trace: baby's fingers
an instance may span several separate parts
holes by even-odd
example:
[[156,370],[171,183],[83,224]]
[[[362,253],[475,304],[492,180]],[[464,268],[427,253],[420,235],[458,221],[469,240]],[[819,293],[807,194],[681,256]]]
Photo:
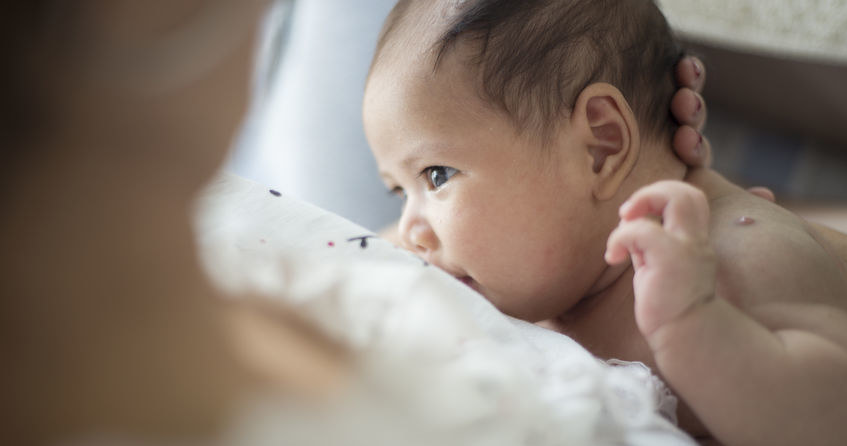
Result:
[[666,230],[678,236],[690,238],[705,238],[708,233],[708,202],[702,191],[688,184],[678,181],[662,181],[647,186],[639,190],[620,207],[620,215],[623,221],[630,221],[650,216],[661,217]]
[[636,270],[649,261],[650,257],[668,250],[670,240],[667,234],[657,222],[646,219],[632,221],[622,221],[619,227],[614,230],[607,241],[607,248],[604,259],[611,265],[624,263],[630,255]]

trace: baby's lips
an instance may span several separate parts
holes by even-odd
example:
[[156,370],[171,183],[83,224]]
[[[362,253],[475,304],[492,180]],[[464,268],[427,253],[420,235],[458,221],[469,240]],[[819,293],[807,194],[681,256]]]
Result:
[[478,284],[472,277],[468,276],[465,276],[461,277],[457,277],[457,279],[470,288],[479,293],[480,293],[479,285]]

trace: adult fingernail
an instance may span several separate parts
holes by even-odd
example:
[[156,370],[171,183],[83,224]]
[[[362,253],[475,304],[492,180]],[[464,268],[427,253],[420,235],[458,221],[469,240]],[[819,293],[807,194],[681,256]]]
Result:
[[701,76],[702,72],[702,68],[699,63],[699,62],[695,60],[695,61],[692,62],[693,67],[696,77],[698,78]]
[[701,110],[703,105],[702,101],[699,97],[697,98],[696,99],[696,105],[695,114],[699,113]]

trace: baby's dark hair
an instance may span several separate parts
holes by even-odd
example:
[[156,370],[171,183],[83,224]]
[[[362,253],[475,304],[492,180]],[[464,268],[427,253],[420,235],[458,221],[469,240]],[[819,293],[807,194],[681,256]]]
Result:
[[[674,69],[683,54],[661,12],[652,0],[466,0],[457,8],[457,12],[434,45],[436,71],[446,55],[460,43],[472,43],[473,56],[465,62],[481,71],[480,93],[482,98],[504,110],[520,131],[529,130],[548,137],[554,132],[561,118],[572,110],[580,92],[591,83],[607,82],[620,90],[632,107],[644,136],[669,139],[676,125],[668,110],[675,91]],[[414,0],[401,0],[387,20],[377,50],[378,54]]]

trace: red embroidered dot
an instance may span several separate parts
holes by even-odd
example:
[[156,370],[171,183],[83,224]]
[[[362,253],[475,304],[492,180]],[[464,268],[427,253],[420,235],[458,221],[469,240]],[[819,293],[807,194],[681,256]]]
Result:
[[335,243],[331,241],[329,243],[328,241],[328,246],[330,247],[334,247],[335,245]]

